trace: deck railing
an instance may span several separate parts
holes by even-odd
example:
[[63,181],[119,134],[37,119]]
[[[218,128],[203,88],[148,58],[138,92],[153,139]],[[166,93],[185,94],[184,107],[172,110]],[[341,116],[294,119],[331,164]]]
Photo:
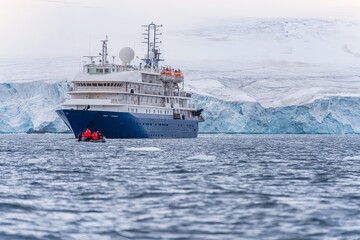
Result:
[[94,87],[90,86],[76,86],[74,87],[70,87],[67,89],[71,92],[76,91],[118,91],[125,92],[126,89],[123,87],[119,87],[101,86],[100,87],[98,86]]

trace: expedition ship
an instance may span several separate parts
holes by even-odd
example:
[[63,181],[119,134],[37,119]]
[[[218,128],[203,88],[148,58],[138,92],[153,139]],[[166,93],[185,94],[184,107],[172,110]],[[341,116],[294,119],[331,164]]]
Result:
[[[107,45],[108,39],[102,40],[102,52],[97,56],[86,56],[91,62],[83,65],[83,70],[68,85],[68,93],[71,97],[63,102],[60,109],[56,111],[76,137],[87,128],[93,131],[100,131],[108,138],[195,138],[198,134],[198,123],[205,120],[201,115],[202,109],[197,110],[191,102],[191,93],[184,91],[184,79],[183,74],[180,70],[175,70],[168,66],[159,67],[159,62],[164,60],[160,58],[160,50],[157,45],[158,43],[159,29],[163,26],[152,23],[145,26],[145,42],[147,46],[147,53],[138,66],[130,65],[135,56],[134,51],[128,47],[121,49],[119,55],[122,64],[115,64],[115,56],[110,64],[108,60]],[[96,64],[97,57],[102,57]]]

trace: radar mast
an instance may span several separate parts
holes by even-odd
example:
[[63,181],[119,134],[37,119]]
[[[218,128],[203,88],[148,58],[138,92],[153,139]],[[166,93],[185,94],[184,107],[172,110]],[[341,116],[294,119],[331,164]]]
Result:
[[99,54],[102,58],[101,62],[101,66],[102,64],[103,66],[108,63],[107,58],[108,54],[107,51],[107,47],[108,37],[107,35],[105,40],[101,40],[102,44],[103,42],[102,47],[102,53],[99,53]]
[[160,28],[164,27],[161,25],[157,25],[152,22],[148,25],[142,25],[143,29],[145,27],[144,32],[142,35],[146,36],[144,38],[145,41],[143,43],[147,44],[147,52],[144,59],[141,59],[146,62],[146,67],[158,68],[159,66],[159,62],[164,60],[159,58],[161,54],[158,46],[161,42],[158,36],[162,35],[162,33],[160,33]]

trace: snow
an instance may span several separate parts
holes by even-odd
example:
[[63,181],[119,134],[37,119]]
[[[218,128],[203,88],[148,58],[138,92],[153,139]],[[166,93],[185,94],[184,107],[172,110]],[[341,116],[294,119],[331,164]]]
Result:
[[44,57],[40,58],[0,58],[0,83],[22,83],[38,81],[53,82],[63,81],[72,79],[80,70],[80,65],[83,61],[82,57],[67,57],[47,58]]
[[133,147],[131,148],[127,148],[124,150],[131,151],[145,151],[150,152],[163,151],[159,148],[155,147],[141,147],[137,148]]
[[[228,20],[224,22],[210,22],[186,31],[183,35],[178,34],[175,41],[184,42],[180,47],[185,54],[190,47],[192,60],[182,62],[186,65],[186,88],[198,94],[211,96],[226,101],[245,101],[258,102],[265,108],[307,104],[328,96],[343,96],[360,97],[359,87],[360,63],[360,23],[356,21],[317,19],[248,19]],[[174,56],[173,62],[177,62]]]
[[[163,57],[175,68],[180,66],[185,76],[185,88],[194,93],[194,103],[200,108],[204,108],[205,122],[199,124],[201,132],[283,133],[360,133],[360,23],[355,21],[320,19],[229,19],[225,21],[207,22],[200,26],[195,26],[191,29],[178,29],[164,34],[167,45]],[[81,66],[81,57],[61,57],[57,58],[11,59],[0,59],[0,132],[65,132],[69,130],[54,111],[66,97],[66,83],[78,73]]]
[[219,80],[211,79],[201,79],[197,80],[194,80],[186,84],[188,88],[195,90],[196,93],[203,95],[212,96],[216,96],[221,99],[226,99],[229,101],[249,101],[254,102],[257,101],[253,98],[249,96],[243,91],[240,89],[227,89],[227,91],[224,91],[225,88],[226,90],[226,86],[222,84]]

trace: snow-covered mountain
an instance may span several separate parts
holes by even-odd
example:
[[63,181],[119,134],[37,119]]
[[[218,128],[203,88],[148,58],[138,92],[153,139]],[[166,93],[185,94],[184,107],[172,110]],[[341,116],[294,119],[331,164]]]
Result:
[[[242,19],[211,22],[187,29],[164,32],[166,46],[164,56],[169,64],[182,67],[186,77],[186,88],[195,93],[195,103],[204,108],[204,114],[207,120],[199,129],[203,132],[285,133],[360,133],[360,23],[354,21],[311,19]],[[66,126],[59,120],[54,111],[65,97],[66,80],[70,80],[79,70],[81,58],[31,59],[0,59],[0,132],[45,132],[50,131],[61,132],[67,130]]]

